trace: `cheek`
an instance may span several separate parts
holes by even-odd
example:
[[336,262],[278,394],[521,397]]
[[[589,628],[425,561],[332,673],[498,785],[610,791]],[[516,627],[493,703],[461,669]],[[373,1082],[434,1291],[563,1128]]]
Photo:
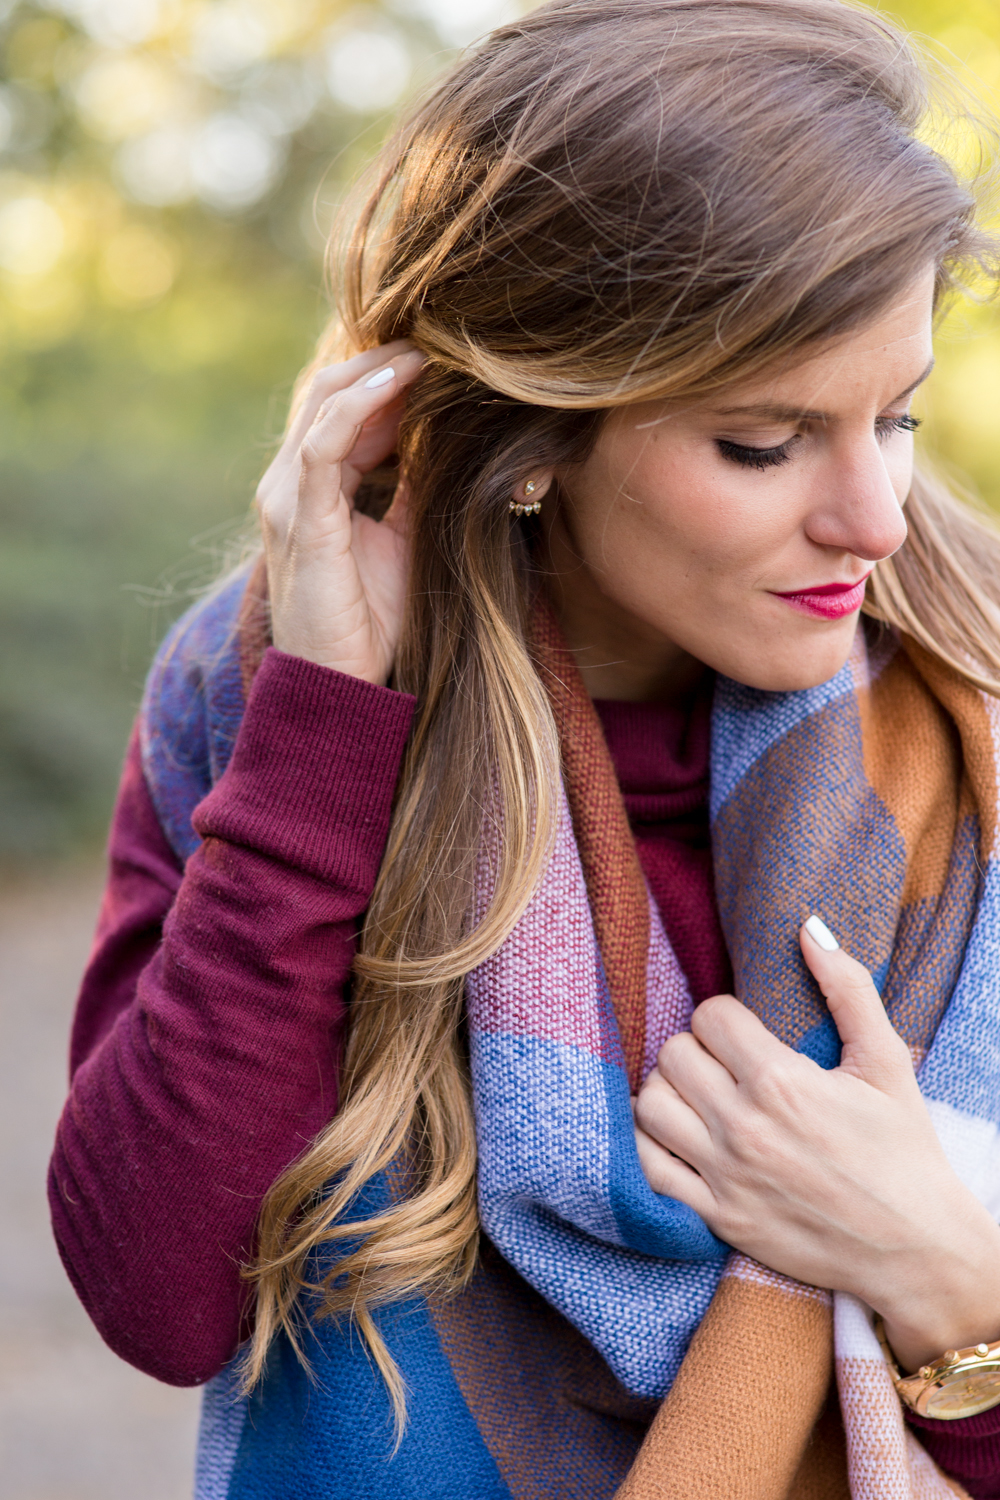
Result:
[[905,503],[912,483],[914,466],[914,450],[912,438],[907,438],[889,445],[889,450],[884,457],[885,468],[897,500],[901,506]]
[[721,469],[717,460],[702,453],[653,451],[644,463],[635,465],[629,481],[611,505],[605,537],[608,559],[644,571],[653,567],[659,571],[667,564],[689,575],[692,568],[702,575],[753,571],[795,531],[774,482],[763,496],[764,485],[750,486]]

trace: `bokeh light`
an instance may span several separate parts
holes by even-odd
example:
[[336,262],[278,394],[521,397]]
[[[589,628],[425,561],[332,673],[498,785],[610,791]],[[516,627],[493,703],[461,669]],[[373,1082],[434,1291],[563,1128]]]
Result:
[[390,106],[398,100],[409,82],[411,68],[408,50],[402,37],[390,30],[355,27],[333,36],[328,44],[326,75],[329,92],[334,99],[360,114]]
[[10,198],[0,206],[0,268],[20,277],[40,277],[50,272],[60,259],[66,240],[64,224],[57,210],[43,198],[34,194]]

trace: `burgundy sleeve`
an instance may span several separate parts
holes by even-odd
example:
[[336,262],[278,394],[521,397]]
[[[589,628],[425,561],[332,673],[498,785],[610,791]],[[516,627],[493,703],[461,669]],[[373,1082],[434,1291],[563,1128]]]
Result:
[[920,1417],[913,1413],[907,1413],[907,1420],[914,1427],[923,1446],[944,1472],[961,1483],[974,1500],[1000,1500],[1000,1405],[977,1416],[950,1421]]
[[415,700],[270,649],[256,678],[229,767],[194,815],[203,842],[182,873],[157,820],[133,737],[112,828],[109,882],[72,1032],[70,1096],[59,1125],[49,1180],[55,1235],[70,1278],[104,1340],[123,1358],[161,1380],[180,1385],[204,1383],[229,1359],[248,1330],[246,1294],[238,1269],[251,1252],[255,1222],[267,1188],[333,1115],[345,1014],[344,991],[354,953],[358,921],[370,899],[384,848],[399,767]]

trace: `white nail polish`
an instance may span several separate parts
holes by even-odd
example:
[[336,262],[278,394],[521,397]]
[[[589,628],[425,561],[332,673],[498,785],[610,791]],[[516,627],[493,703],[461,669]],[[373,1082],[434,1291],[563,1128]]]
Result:
[[839,950],[839,944],[824,922],[817,915],[811,915],[804,925],[806,930],[819,947],[825,951],[830,952]]
[[392,367],[389,367],[380,371],[367,380],[365,384],[366,388],[373,389],[383,386],[392,380],[396,374]]

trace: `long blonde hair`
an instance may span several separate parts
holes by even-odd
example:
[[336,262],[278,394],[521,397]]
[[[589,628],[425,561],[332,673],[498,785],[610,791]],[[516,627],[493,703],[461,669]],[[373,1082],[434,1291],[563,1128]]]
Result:
[[[339,1113],[271,1188],[259,1221],[256,1330],[245,1368],[248,1386],[260,1376],[269,1344],[282,1327],[298,1347],[305,1290],[315,1315],[354,1318],[403,1413],[403,1387],[373,1317],[379,1305],[416,1294],[448,1295],[466,1283],[476,1259],[475,1135],[463,1034],[463,977],[501,944],[526,906],[552,845],[560,745],[525,633],[533,577],[532,521],[511,521],[507,501],[530,470],[581,460],[611,406],[715,390],[874,319],[926,263],[938,266],[938,300],[969,273],[995,275],[994,249],[975,224],[976,191],[919,137],[928,109],[927,73],[901,34],[882,17],[832,0],[552,0],[519,23],[498,30],[449,74],[386,146],[350,234],[332,253],[340,307],[312,366],[407,335],[430,357],[400,432],[399,459],[412,494],[414,549],[411,595],[393,683],[420,704],[398,789],[388,847],[360,939]],[[904,630],[991,691],[1000,691],[1000,540],[941,485],[918,478],[909,500],[909,540],[870,582],[867,611]],[[492,851],[492,901],[473,921],[474,867],[483,847]],[[361,501],[376,509],[385,493],[374,478]],[[383,1172],[394,1188],[370,1196]]]

